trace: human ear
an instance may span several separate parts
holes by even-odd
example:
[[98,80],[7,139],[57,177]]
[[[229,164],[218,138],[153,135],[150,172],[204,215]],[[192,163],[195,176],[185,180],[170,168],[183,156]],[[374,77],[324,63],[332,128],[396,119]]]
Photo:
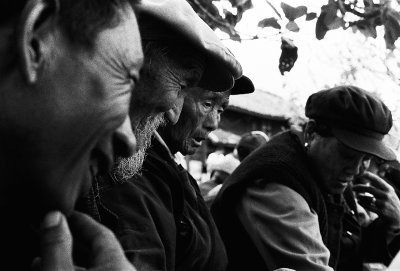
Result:
[[38,75],[43,59],[42,35],[41,37],[38,30],[41,25],[59,11],[59,4],[58,0],[29,0],[25,6],[20,19],[17,35],[18,35],[17,44],[20,67],[24,80],[29,84],[34,84],[37,80]]

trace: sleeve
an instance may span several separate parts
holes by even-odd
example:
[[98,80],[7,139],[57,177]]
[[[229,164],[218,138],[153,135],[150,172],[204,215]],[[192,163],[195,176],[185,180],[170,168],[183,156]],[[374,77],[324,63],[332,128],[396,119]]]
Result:
[[396,235],[388,245],[387,238],[388,232],[385,221],[380,218],[378,218],[366,227],[362,228],[362,240],[360,246],[362,250],[361,253],[363,257],[363,261],[368,262],[381,262],[388,265],[393,258],[399,250],[399,245],[400,237]]
[[124,250],[127,257],[134,266],[140,270],[175,270],[175,261],[176,230],[171,199],[171,191],[165,183],[153,176],[153,178],[147,178],[141,177],[115,186],[102,192],[101,195],[101,204],[119,218],[116,234]]
[[329,258],[329,251],[323,243],[320,233],[317,214],[311,209],[303,197],[292,189],[283,185],[275,183],[268,183],[262,186],[259,185],[248,188],[238,208],[239,217],[265,261],[270,270],[281,268],[291,268],[299,271],[306,270],[322,271],[333,270],[328,266]]

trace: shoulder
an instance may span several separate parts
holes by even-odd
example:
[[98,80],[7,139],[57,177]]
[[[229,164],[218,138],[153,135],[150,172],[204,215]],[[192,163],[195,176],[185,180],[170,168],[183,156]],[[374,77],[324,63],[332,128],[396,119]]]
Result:
[[[272,182],[262,182],[262,180],[254,182],[254,185],[250,186],[246,191],[243,198],[244,203],[249,206],[264,205],[269,209],[278,212],[293,212],[293,214],[300,214],[299,211],[312,212],[311,208],[303,196],[297,192],[293,189],[283,184]],[[252,200],[254,203],[250,203]]]

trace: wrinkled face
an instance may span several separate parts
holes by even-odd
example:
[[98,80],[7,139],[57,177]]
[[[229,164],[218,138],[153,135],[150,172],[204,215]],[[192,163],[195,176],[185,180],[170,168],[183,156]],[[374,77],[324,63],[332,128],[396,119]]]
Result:
[[178,120],[182,108],[184,97],[184,89],[197,86],[203,74],[205,66],[205,61],[203,56],[197,52],[185,46],[181,47],[177,44],[175,48],[171,49],[167,47],[165,48],[166,52],[161,49],[155,49],[146,53],[145,58],[146,58],[141,77],[137,87],[133,93],[130,113],[133,130],[148,119],[165,112],[165,117],[168,122],[175,124]]
[[186,90],[198,85],[204,71],[205,63],[203,56],[192,50],[185,47],[183,48],[176,48],[171,52],[154,55],[146,55],[145,65],[138,85],[133,92],[130,113],[133,130],[137,140],[138,146],[138,152],[133,156],[127,159],[121,159],[113,172],[122,179],[130,178],[140,170],[145,156],[146,150],[150,145],[152,136],[158,127],[167,123],[175,124],[178,120],[181,113]]
[[129,119],[127,119],[131,92],[135,85],[143,59],[136,17],[131,9],[121,10],[120,24],[114,28],[102,30],[98,35],[95,48],[89,51],[70,44],[61,30],[57,28],[47,36],[53,41],[44,45],[51,56],[44,68],[34,89],[29,89],[24,93],[26,97],[10,97],[7,111],[12,112],[14,119],[10,121],[13,134],[8,135],[17,142],[17,148],[11,144],[9,150],[13,155],[10,165],[13,170],[18,169],[17,174],[27,185],[26,189],[31,197],[32,209],[44,211],[51,209],[59,209],[67,213],[71,211],[79,195],[87,191],[91,184],[91,177],[101,169],[108,171],[113,163],[114,155],[131,155],[133,151],[126,151],[126,144],[135,144],[114,131],[126,120],[121,130],[125,131],[125,135],[132,135]]
[[169,125],[160,131],[163,138],[173,153],[180,152],[184,155],[193,154],[200,147],[202,142],[207,138],[209,133],[217,128],[219,123],[221,114],[228,105],[229,101],[230,91],[224,92],[212,92],[198,87],[196,88],[187,89],[181,116],[176,125]]
[[324,189],[332,194],[338,194],[343,193],[348,184],[358,175],[362,173],[362,172],[369,163],[371,156],[362,152],[349,148],[333,136],[329,137],[322,137],[314,132],[314,138],[309,141],[309,148],[308,153],[314,166],[317,171]]

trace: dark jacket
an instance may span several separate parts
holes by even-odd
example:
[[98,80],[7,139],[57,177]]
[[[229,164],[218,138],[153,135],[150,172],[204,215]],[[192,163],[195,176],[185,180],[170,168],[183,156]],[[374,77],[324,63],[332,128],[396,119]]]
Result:
[[[114,231],[121,243],[129,259],[139,271],[144,270],[178,270],[187,271],[191,270],[218,271],[225,270],[227,260],[224,247],[210,213],[201,196],[196,182],[187,171],[175,162],[166,147],[157,140],[153,140],[153,145],[149,150],[143,166],[142,174],[122,184],[117,184],[104,189],[100,189],[99,200],[99,213],[103,223]],[[106,210],[115,217],[114,221],[110,219],[102,219]]]

